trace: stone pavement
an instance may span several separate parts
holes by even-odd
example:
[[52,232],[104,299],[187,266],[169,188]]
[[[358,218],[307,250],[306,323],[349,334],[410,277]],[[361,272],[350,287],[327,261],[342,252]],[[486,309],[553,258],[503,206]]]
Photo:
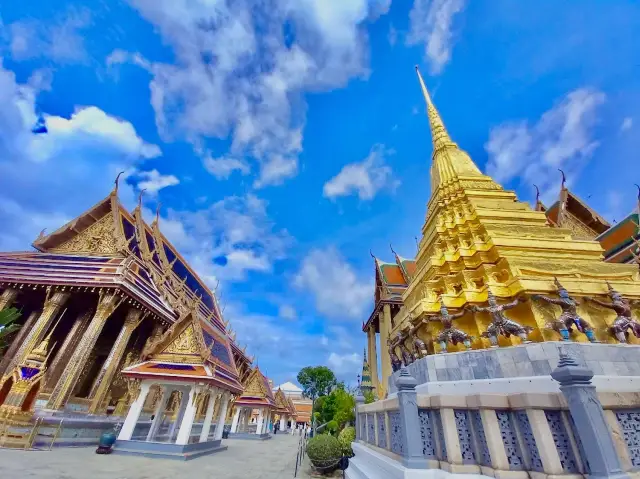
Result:
[[[194,459],[188,462],[119,455],[97,455],[94,448],[61,448],[50,451],[24,451],[0,449],[0,479],[15,479],[29,478],[48,479],[177,479],[181,477],[189,477],[195,479],[270,479],[293,478],[299,437],[285,434],[278,434],[266,441],[238,440],[229,439],[222,441],[229,449],[213,455]],[[297,477],[309,477],[299,473]]]

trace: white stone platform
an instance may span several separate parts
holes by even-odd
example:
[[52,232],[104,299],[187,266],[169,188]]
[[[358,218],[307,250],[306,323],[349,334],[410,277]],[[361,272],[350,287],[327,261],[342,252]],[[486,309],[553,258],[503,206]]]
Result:
[[[430,355],[414,362],[407,367],[408,371],[418,381],[417,393],[440,394],[506,393],[525,392],[559,392],[558,384],[550,378],[550,373],[557,366],[560,349],[585,362],[595,375],[593,383],[601,392],[631,392],[640,391],[640,346],[602,343],[558,342],[531,343],[514,346]],[[399,372],[395,372],[389,380],[389,393],[396,392],[395,381]]]

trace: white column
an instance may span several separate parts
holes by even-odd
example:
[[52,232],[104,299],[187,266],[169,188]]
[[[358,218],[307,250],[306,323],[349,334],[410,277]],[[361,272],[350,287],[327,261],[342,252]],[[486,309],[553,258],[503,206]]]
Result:
[[184,413],[187,406],[188,396],[187,392],[184,389],[180,391],[181,393],[181,401],[179,407],[178,413],[176,414],[176,418],[169,431],[169,442],[172,442],[174,437],[175,431],[179,424],[181,424]]
[[140,391],[137,398],[130,407],[130,408],[118,436],[118,440],[130,440],[142,410],[151,385],[151,382],[143,381],[140,386]]
[[228,407],[230,400],[229,393],[225,392],[221,397],[221,401],[220,416],[219,416],[215,431],[214,440],[221,440],[226,418]]
[[146,441],[152,441],[158,430],[162,422],[163,417],[169,400],[171,396],[171,391],[168,391],[166,386],[161,386],[161,396],[154,412],[154,418],[147,436]]
[[280,418],[280,426],[279,428],[281,432],[285,432],[286,430],[286,415],[282,414]]
[[195,398],[199,391],[198,386],[192,386],[188,396],[188,400],[182,419],[178,435],[176,440],[176,444],[181,445],[188,445],[194,420],[197,413],[197,405]]
[[264,424],[264,410],[265,409],[261,408],[259,410],[259,414],[257,423],[256,434],[261,434]]
[[268,410],[267,411],[266,419],[265,423],[263,433],[267,433],[269,432],[270,424],[272,420],[272,412]]
[[230,432],[232,433],[236,433],[238,428],[238,425],[240,417],[240,412],[242,408],[236,406],[236,410],[232,421],[232,424]]
[[209,396],[209,400],[204,420],[200,437],[198,442],[207,442],[211,426],[215,404],[216,399],[218,392],[217,388],[211,392]]

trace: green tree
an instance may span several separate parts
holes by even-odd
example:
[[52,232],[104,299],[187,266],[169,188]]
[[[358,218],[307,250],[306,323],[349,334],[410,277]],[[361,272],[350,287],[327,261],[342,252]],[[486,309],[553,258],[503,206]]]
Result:
[[8,344],[8,337],[20,328],[20,325],[16,324],[16,321],[19,319],[20,315],[16,308],[8,308],[0,311],[0,352],[4,351]]
[[328,368],[324,366],[317,366],[315,367],[305,367],[297,374],[297,380],[303,389],[303,393],[306,397],[315,401],[318,397],[328,395],[337,384],[337,381],[334,373]]
[[315,410],[316,401],[319,397],[328,395],[337,384],[335,374],[328,368],[324,366],[318,366],[314,367],[305,367],[297,374],[297,380],[302,387],[304,396],[312,400],[312,413],[311,417],[316,420]]

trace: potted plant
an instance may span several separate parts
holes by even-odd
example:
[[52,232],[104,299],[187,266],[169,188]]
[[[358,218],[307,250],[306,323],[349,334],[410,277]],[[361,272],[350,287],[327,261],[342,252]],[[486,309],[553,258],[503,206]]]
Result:
[[307,444],[306,452],[312,465],[318,472],[323,473],[331,472],[336,469],[342,456],[342,449],[340,443],[336,437],[326,434],[319,434],[310,439]]

